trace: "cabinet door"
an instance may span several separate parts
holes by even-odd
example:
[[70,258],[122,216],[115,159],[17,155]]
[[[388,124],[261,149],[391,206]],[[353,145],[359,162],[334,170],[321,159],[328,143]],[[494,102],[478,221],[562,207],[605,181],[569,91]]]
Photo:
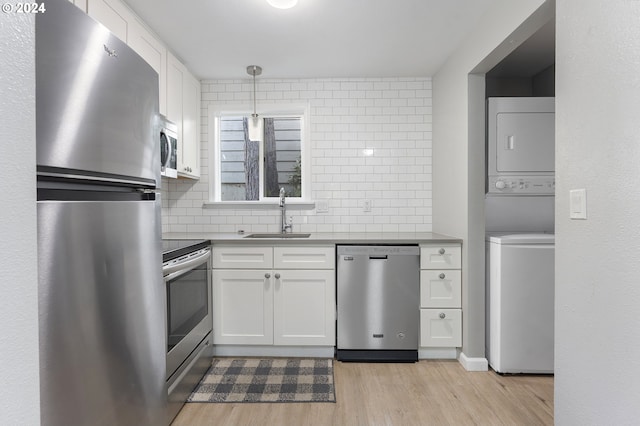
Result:
[[185,72],[183,83],[183,104],[182,143],[178,142],[178,171],[187,177],[196,178],[200,177],[200,95],[201,91],[200,86],[200,82],[188,72]]
[[434,307],[447,308],[461,308],[461,270],[420,270],[421,302],[419,307],[426,308]]
[[216,345],[227,344],[269,345],[273,343],[273,285],[272,272],[268,270],[213,270],[214,341]]
[[87,5],[87,14],[105,26],[116,36],[126,43],[128,41],[129,23],[134,20],[133,15],[119,0],[88,0]]
[[311,345],[326,346],[335,344],[335,270],[283,270],[274,272],[274,345]]
[[179,144],[182,138],[183,104],[183,80],[186,70],[183,64],[174,56],[169,52],[167,52],[167,110],[166,117],[171,121],[176,124],[177,128],[178,138]]
[[166,79],[167,65],[167,50],[163,43],[150,33],[141,23],[134,19],[130,24],[130,30],[128,36],[128,44],[158,73],[159,79],[159,110],[160,114],[166,115],[166,97],[167,83]]
[[462,311],[459,309],[420,309],[420,347],[458,347],[462,346]]
[[87,0],[69,0],[70,2],[74,4],[84,12],[86,13],[87,11]]

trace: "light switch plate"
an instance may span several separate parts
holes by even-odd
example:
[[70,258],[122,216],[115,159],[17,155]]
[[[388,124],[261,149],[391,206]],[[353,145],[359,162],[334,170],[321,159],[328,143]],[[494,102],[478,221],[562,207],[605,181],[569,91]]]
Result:
[[586,189],[578,189],[570,190],[570,219],[587,219],[586,194]]
[[316,213],[328,213],[329,209],[329,207],[328,200],[317,200],[316,203]]

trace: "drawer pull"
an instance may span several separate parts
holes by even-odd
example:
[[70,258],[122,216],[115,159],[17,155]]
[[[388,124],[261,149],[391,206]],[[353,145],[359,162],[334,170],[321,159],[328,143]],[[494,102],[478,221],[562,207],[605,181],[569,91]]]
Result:
[[446,254],[445,253],[445,249],[444,248],[440,248],[439,250],[439,254],[442,255]]
[[278,273],[276,273],[275,276],[276,279],[280,279],[280,274]]
[[445,319],[446,316],[445,313],[440,313],[439,316],[440,319]]
[[439,276],[440,279],[444,279],[445,278],[445,274],[444,273],[440,273]]
[[266,274],[264,275],[266,279],[268,279],[272,276],[268,273],[264,273]]

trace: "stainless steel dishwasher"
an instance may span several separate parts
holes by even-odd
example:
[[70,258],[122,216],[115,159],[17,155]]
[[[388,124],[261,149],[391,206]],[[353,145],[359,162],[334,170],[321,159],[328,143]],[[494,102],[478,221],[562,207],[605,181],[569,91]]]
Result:
[[343,361],[381,361],[416,362],[418,357],[419,317],[419,246],[408,246],[337,245],[337,359]]

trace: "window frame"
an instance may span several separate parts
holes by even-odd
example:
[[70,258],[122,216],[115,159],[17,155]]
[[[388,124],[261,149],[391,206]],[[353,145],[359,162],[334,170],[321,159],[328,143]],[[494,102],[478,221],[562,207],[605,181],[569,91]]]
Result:
[[[264,197],[264,140],[259,144],[260,200],[250,200],[225,201],[221,200],[220,133],[220,117],[227,116],[251,116],[253,109],[250,104],[235,104],[219,105],[209,104],[208,109],[208,147],[210,152],[209,159],[209,200],[205,203],[205,207],[224,208],[253,208],[270,207],[279,203],[279,197]],[[302,168],[301,197],[287,198],[287,205],[296,208],[314,208],[314,204],[311,200],[311,191],[310,118],[310,107],[308,103],[287,103],[283,104],[259,104],[257,113],[261,117],[270,117],[299,116],[301,120],[301,162]]]

